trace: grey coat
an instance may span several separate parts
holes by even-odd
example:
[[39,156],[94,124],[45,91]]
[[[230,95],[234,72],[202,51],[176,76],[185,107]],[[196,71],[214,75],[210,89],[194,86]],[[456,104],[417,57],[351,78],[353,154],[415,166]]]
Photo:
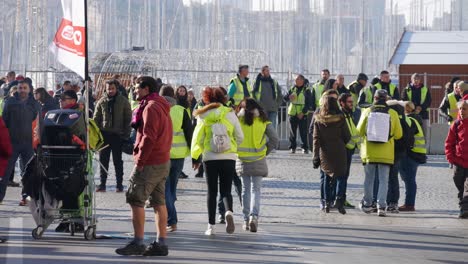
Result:
[[[268,176],[268,168],[266,158],[257,161],[251,162],[243,162],[237,159],[236,165],[236,169],[238,176],[260,176],[264,177]],[[267,155],[277,146],[279,139],[275,129],[272,124],[268,124],[266,128],[265,134],[268,138],[267,143]]]

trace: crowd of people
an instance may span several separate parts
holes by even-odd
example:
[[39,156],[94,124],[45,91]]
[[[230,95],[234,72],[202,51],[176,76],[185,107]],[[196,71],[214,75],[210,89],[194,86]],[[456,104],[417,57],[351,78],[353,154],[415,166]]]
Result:
[[[106,192],[109,163],[111,152],[116,175],[116,192],[124,192],[122,152],[125,144],[131,143],[135,165],[126,192],[126,201],[131,207],[134,232],[134,240],[115,251],[121,255],[168,255],[167,234],[177,230],[178,219],[176,205],[178,179],[187,177],[183,172],[185,159],[190,157],[197,177],[206,177],[208,224],[205,235],[214,236],[216,222],[224,224],[227,234],[235,231],[232,190],[233,184],[241,202],[243,217],[243,230],[257,233],[260,213],[262,178],[268,176],[267,156],[278,147],[279,139],[277,134],[278,110],[286,101],[290,127],[289,148],[291,155],[297,152],[297,131],[299,131],[302,153],[311,155],[312,167],[320,170],[320,207],[326,214],[335,209],[342,214],[354,206],[346,199],[347,185],[353,154],[359,153],[365,172],[363,198],[359,205],[363,212],[386,216],[387,212],[414,211],[417,189],[416,178],[418,165],[426,163],[426,141],[430,124],[428,110],[431,103],[431,93],[418,73],[412,74],[410,84],[400,91],[391,81],[389,72],[383,71],[368,84],[368,76],[362,72],[346,88],[343,75],[338,74],[334,80],[327,69],[322,70],[320,80],[311,84],[304,75],[297,75],[294,85],[284,94],[277,80],[273,79],[268,66],[264,66],[254,82],[249,81],[249,65],[239,65],[238,73],[230,81],[227,87],[204,87],[197,101],[193,90],[182,86],[176,88],[150,76],[135,76],[127,89],[120,83],[117,75],[106,81],[105,91],[100,98],[93,97],[91,92],[66,80],[53,94],[42,87],[33,89],[32,80],[11,72],[2,80],[0,106],[0,177],[0,204],[5,197],[7,186],[19,186],[14,180],[14,168],[19,157],[21,170],[33,155],[42,120],[47,112],[56,109],[76,109],[84,112],[84,101],[90,102],[91,116],[103,135],[105,147],[98,153],[101,166],[98,192]],[[452,124],[446,142],[446,158],[454,167],[454,182],[459,194],[460,218],[468,218],[468,147],[467,143],[468,115],[468,83],[455,78],[447,85],[454,90],[447,93],[438,111]],[[152,207],[155,211],[157,238],[147,247],[144,243],[145,207]],[[399,173],[404,183],[406,192],[403,204],[399,206]],[[23,191],[20,205],[26,206],[28,194]],[[56,231],[66,231],[66,226],[59,226]]]

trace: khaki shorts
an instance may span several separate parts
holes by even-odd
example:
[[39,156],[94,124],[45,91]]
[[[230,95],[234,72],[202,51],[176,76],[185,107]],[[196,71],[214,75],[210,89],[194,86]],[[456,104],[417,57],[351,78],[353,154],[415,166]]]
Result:
[[148,198],[151,206],[165,205],[165,189],[166,179],[169,173],[170,167],[170,162],[164,163],[166,164],[144,166],[142,171],[138,172],[135,165],[129,182],[130,184],[126,194],[126,199],[127,203],[133,206],[144,207],[145,203]]

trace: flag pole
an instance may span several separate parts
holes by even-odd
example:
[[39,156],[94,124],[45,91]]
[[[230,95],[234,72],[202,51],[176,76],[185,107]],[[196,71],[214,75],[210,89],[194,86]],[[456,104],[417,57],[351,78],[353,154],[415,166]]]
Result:
[[86,149],[88,152],[89,148],[89,97],[90,81],[88,65],[88,27],[87,6],[87,0],[84,0],[84,23],[85,29],[84,27],[85,37],[85,94],[83,95],[85,99],[85,120],[87,125],[86,140]]

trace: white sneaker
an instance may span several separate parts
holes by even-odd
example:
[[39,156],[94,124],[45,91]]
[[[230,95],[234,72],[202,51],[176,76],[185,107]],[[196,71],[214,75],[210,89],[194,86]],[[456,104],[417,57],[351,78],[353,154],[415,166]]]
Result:
[[205,235],[208,236],[213,236],[215,233],[215,225],[208,224],[208,227],[206,231],[205,230]]
[[230,234],[234,233],[235,229],[234,221],[233,217],[233,213],[231,211],[227,211],[225,214],[226,226],[226,231],[229,235]]
[[258,222],[257,217],[255,216],[250,216],[249,223],[250,231],[253,232],[257,232]]
[[242,227],[244,231],[249,231],[249,221],[244,221]]
[[386,215],[386,209],[384,208],[379,208],[378,211],[378,216],[381,217],[385,217]]

